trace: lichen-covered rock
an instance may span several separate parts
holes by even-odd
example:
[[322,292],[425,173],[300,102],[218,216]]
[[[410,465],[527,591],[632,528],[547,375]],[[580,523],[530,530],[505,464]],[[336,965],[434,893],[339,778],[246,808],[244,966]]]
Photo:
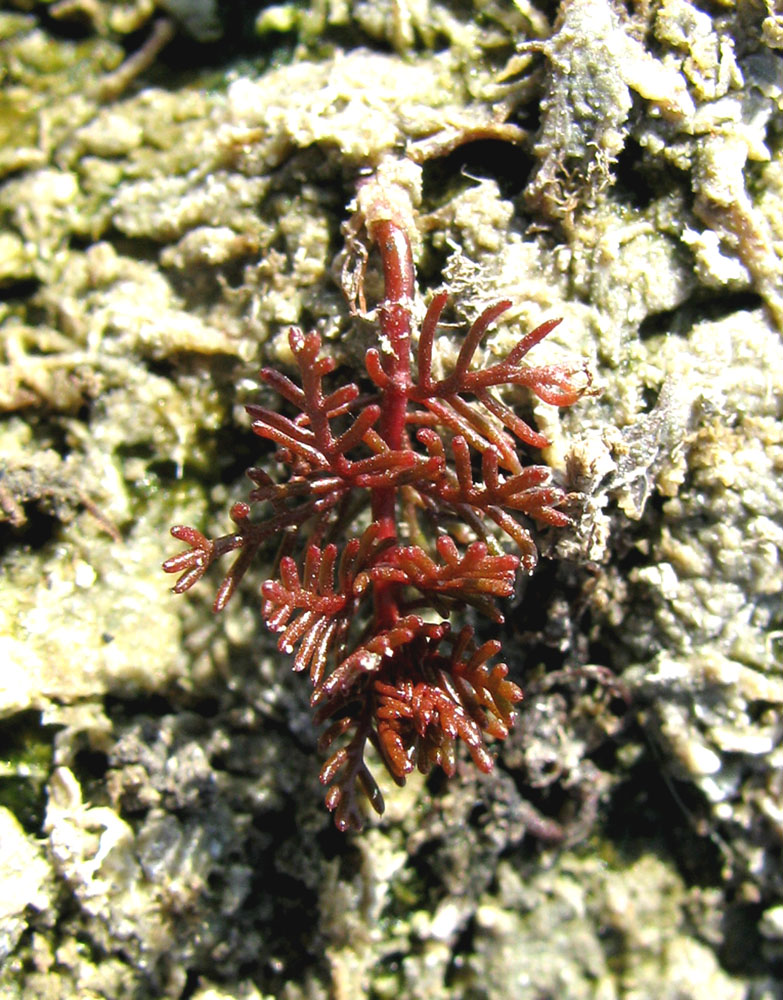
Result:
[[[783,491],[780,484],[783,452],[779,402],[783,396],[783,353],[779,337],[760,313],[738,312],[722,320],[697,324],[686,338],[672,338],[656,345],[659,362],[685,385],[701,415],[685,443],[688,478],[663,505],[659,534],[653,542],[650,561],[630,574],[635,599],[647,612],[628,635],[629,654],[638,661],[625,675],[643,701],[647,723],[671,761],[673,774],[701,788],[714,831],[734,830],[725,848],[728,871],[750,896],[775,899],[783,888],[773,860],[783,842],[777,802],[780,789],[779,713],[783,702],[783,676],[777,639],[781,624],[780,595],[783,585]],[[759,841],[766,842],[767,861],[759,857]]]
[[[632,859],[616,859],[612,864],[598,858],[568,858],[524,881],[505,861],[499,866],[497,892],[485,897],[476,915],[476,953],[462,976],[464,987],[490,1000],[510,995],[532,1000],[543,992],[577,998],[663,997],[672,1000],[698,1000],[706,991],[722,1000],[740,1000],[745,994],[743,983],[722,971],[709,947],[692,939],[688,932],[689,911],[700,905],[698,889],[689,891],[678,876],[651,854]],[[610,943],[614,939],[628,958],[621,970],[614,970]],[[709,905],[711,895],[707,891],[702,905]]]
[[[781,951],[781,586],[783,579],[781,280],[781,30],[773,4],[701,6],[678,0],[628,9],[609,0],[564,0],[552,21],[530,3],[361,2],[258,5],[259,48],[249,60],[177,70],[218,27],[211,2],[160,4],[182,27],[176,49],[130,88],[104,100],[126,54],[118,36],[150,32],[161,9],[148,2],[124,3],[55,4],[51,16],[83,16],[76,41],[33,13],[0,14],[0,192],[0,743],[34,729],[29,752],[3,753],[0,783],[3,997],[198,997],[204,1000],[381,996],[446,1000],[457,997],[773,998]],[[566,412],[513,395],[552,441],[543,458],[574,493],[574,527],[541,540],[548,558],[506,611],[505,656],[527,696],[493,776],[413,777],[404,789],[384,788],[388,813],[358,841],[338,837],[322,809],[306,683],[292,675],[259,625],[257,578],[215,620],[203,593],[175,601],[160,571],[169,525],[185,520],[214,528],[257,454],[241,404],[260,393],[253,372],[267,358],[287,364],[287,325],[315,326],[345,365],[358,365],[374,329],[350,315],[339,284],[343,234],[358,174],[404,152],[421,188],[419,267],[422,298],[443,279],[460,320],[507,296],[515,305],[482,346],[487,363],[545,317],[564,321],[536,350],[541,363],[585,357],[603,393]],[[436,367],[448,372],[460,349],[450,325],[436,335]]]
[[553,217],[572,216],[579,203],[590,203],[610,181],[612,167],[627,141],[633,91],[652,103],[653,113],[684,124],[695,111],[684,80],[671,67],[653,57],[635,36],[633,21],[611,0],[567,0],[561,5],[552,38],[533,47],[543,52],[548,62],[546,92],[542,102],[542,121],[534,147],[539,163],[526,193],[529,202]]
[[27,926],[26,916],[28,908],[42,912],[51,904],[51,872],[39,846],[26,834],[13,814],[7,808],[0,808],[0,840],[3,846],[0,858],[0,962],[4,962],[13,951]]

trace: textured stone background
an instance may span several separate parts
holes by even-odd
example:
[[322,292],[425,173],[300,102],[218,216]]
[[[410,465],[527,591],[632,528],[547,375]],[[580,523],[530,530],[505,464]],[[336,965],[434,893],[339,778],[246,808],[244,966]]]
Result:
[[[12,998],[497,998],[774,1000],[783,983],[783,604],[783,346],[783,20],[762,3],[568,3],[315,0],[307,4],[25,2],[0,10],[0,996]],[[209,582],[175,599],[159,563],[175,549],[167,527],[181,521],[219,532],[258,452],[243,411],[261,361],[285,362],[287,324],[316,327],[349,371],[372,341],[373,327],[351,320],[336,279],[344,224],[358,172],[407,148],[424,161],[419,272],[422,298],[445,282],[461,319],[503,296],[518,304],[486,347],[492,353],[545,316],[565,317],[535,360],[578,354],[590,361],[603,393],[563,413],[538,403],[534,417],[554,442],[544,458],[586,500],[579,525],[541,540],[547,558],[507,612],[504,653],[527,696],[493,775],[432,776],[386,792],[388,812],[358,836],[339,836],[322,804],[306,680],[294,676],[259,624],[258,571],[219,618],[211,616]],[[124,60],[167,31],[174,39],[134,81]],[[506,121],[512,136],[455,146],[455,137]],[[436,346],[446,366],[458,350],[459,327],[444,329]]]

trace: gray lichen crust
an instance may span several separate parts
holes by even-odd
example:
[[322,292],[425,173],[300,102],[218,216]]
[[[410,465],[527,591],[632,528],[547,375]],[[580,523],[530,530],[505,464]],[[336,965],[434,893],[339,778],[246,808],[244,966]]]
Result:
[[[783,733],[783,346],[783,25],[773,3],[698,5],[682,0],[627,6],[607,0],[563,0],[552,20],[526,0],[462,3],[410,0],[237,5],[259,34],[235,58],[224,11],[210,1],[60,2],[40,21],[35,13],[0,12],[0,757],[0,993],[4,997],[195,997],[201,1000],[565,997],[773,1000],[783,941]],[[603,392],[568,411],[515,398],[552,442],[542,457],[575,495],[574,526],[543,538],[544,564],[508,609],[503,653],[527,697],[494,772],[385,788],[388,812],[358,839],[338,839],[322,807],[307,690],[259,627],[257,577],[214,619],[207,587],[175,600],[160,569],[176,521],[224,531],[226,507],[245,493],[241,471],[259,458],[243,412],[261,362],[289,363],[288,325],[316,328],[345,368],[355,370],[375,331],[350,315],[338,283],[349,203],[362,172],[400,159],[422,194],[418,220],[422,302],[441,279],[452,293],[454,323],[437,331],[435,364],[447,372],[459,352],[458,332],[488,304],[509,297],[515,304],[482,347],[487,364],[545,317],[564,321],[536,350],[536,364],[583,356]],[[154,36],[163,17],[198,63],[202,45],[222,35],[227,62],[181,76],[164,57],[133,83],[132,44]],[[366,291],[379,287],[371,260]]]

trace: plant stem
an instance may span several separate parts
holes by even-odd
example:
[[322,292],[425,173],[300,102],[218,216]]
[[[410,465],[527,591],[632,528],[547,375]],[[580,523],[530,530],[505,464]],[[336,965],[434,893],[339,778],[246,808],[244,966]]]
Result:
[[[379,433],[390,449],[398,450],[406,445],[405,423],[411,383],[410,352],[411,313],[415,289],[415,275],[410,241],[404,229],[392,220],[375,221],[369,228],[370,237],[378,246],[383,268],[385,297],[378,307],[381,336],[382,363],[389,380],[382,394]],[[377,488],[372,491],[372,516],[379,523],[381,539],[397,537],[396,488]],[[390,583],[378,583],[375,589],[375,608],[377,625],[381,628],[390,627],[399,617],[397,602],[397,585]]]

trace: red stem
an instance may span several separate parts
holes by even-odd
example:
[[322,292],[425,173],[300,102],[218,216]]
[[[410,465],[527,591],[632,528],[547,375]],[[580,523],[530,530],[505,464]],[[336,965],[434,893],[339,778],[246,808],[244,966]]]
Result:
[[[382,392],[379,434],[390,449],[400,450],[406,443],[406,414],[411,383],[410,341],[411,315],[415,290],[415,274],[410,241],[403,227],[390,220],[379,220],[369,226],[369,235],[379,248],[384,276],[385,299],[378,307],[381,336],[381,356],[383,369],[389,380]],[[379,539],[397,538],[396,487],[372,489],[372,516],[380,527]],[[392,582],[378,582],[375,588],[376,627],[380,629],[391,627],[399,618],[398,597],[399,586]]]

